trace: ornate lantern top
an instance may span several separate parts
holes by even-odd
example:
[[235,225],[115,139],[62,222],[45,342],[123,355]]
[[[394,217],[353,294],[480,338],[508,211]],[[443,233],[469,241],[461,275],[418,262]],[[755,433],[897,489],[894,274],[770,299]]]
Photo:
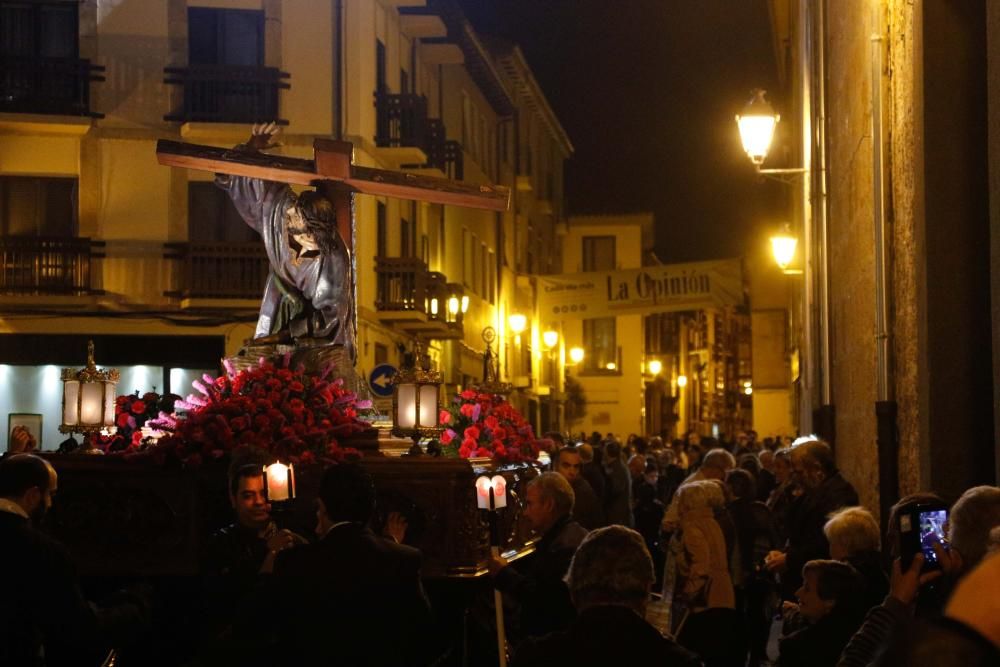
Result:
[[483,381],[474,387],[477,392],[505,396],[512,390],[512,384],[499,381],[499,361],[492,349],[492,344],[496,339],[496,333],[494,327],[488,326],[482,331],[482,338],[486,345],[483,355]]
[[94,344],[92,340],[88,341],[87,363],[86,367],[81,369],[63,368],[61,374],[61,381],[74,380],[84,383],[101,382],[108,382],[117,384],[120,378],[120,373],[118,369],[97,369],[94,357]]

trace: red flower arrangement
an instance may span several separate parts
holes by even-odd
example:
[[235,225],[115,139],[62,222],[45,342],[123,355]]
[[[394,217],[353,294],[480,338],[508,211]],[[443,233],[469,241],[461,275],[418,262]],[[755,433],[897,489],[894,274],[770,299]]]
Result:
[[96,439],[97,447],[107,453],[136,453],[142,448],[144,437],[142,430],[147,423],[162,417],[167,413],[172,412],[176,396],[168,395],[163,396],[154,392],[147,392],[140,397],[137,390],[133,395],[117,395],[115,405],[115,418],[116,432],[111,435],[99,435]]
[[[366,430],[370,425],[358,417],[358,410],[370,409],[370,401],[360,401],[355,394],[344,388],[342,379],[327,380],[329,369],[320,376],[307,375],[302,368],[290,369],[287,357],[280,367],[261,359],[258,365],[238,372],[226,361],[226,374],[216,378],[207,375],[192,384],[198,392],[175,402],[174,407],[184,412],[175,415],[159,412],[157,419],[148,419],[148,425],[166,432],[164,436],[140,452],[162,462],[173,459],[193,468],[206,460],[216,460],[257,450],[293,463],[337,462],[361,456],[354,448],[341,446],[338,440]],[[138,444],[123,451],[126,455],[140,453]],[[139,409],[134,401],[129,405],[119,397],[122,408]]]
[[540,449],[550,449],[551,441],[536,439],[531,426],[517,410],[500,395],[481,393],[469,389],[454,397],[451,407],[440,410],[439,421],[446,428],[439,439],[445,456],[457,456],[465,458],[488,457],[498,462],[509,463],[536,460]]

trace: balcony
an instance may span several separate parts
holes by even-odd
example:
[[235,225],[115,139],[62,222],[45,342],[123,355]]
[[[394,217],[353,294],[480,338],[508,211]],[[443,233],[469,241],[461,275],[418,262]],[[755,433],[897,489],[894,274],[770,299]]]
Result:
[[104,117],[90,109],[90,83],[103,80],[104,67],[93,65],[87,59],[22,57],[5,55],[0,57],[0,113],[15,113],[70,116]]
[[183,86],[183,100],[180,109],[165,116],[164,120],[186,123],[192,122],[249,124],[275,121],[282,126],[288,122],[279,118],[279,91],[290,88],[290,84],[285,81],[290,75],[275,68],[225,65],[191,65],[183,68],[165,68],[165,83]]
[[[256,307],[262,295],[269,272],[269,264],[263,244],[259,242],[226,243],[188,243],[166,244],[165,258],[179,261],[177,288],[164,295],[186,300],[185,306],[222,307]],[[253,303],[217,303],[221,301],[250,301]]]
[[103,247],[104,243],[85,238],[70,237],[14,236],[0,236],[0,294],[20,296],[77,296],[101,294],[103,290],[93,289],[91,281],[93,259],[104,257],[103,253],[95,252],[95,248]]
[[461,306],[455,308],[451,298],[457,299],[454,303],[461,304],[462,296],[460,292],[455,292],[443,274],[429,271],[425,263],[416,258],[376,257],[377,294],[375,304],[379,319],[385,323],[396,326],[409,333],[431,339],[461,338],[462,334]]
[[460,180],[463,176],[463,151],[459,142],[447,140],[446,129],[441,119],[428,119],[427,101],[424,95],[377,93],[375,94],[376,116],[376,133],[375,142],[381,159],[396,168],[432,169],[438,172],[432,175]]

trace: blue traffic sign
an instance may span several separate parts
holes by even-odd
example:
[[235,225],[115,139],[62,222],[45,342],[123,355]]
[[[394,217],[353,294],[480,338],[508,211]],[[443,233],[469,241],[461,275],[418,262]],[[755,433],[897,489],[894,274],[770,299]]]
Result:
[[380,364],[374,368],[369,377],[369,384],[374,394],[379,397],[391,397],[393,392],[392,379],[397,372],[396,368],[390,364]]

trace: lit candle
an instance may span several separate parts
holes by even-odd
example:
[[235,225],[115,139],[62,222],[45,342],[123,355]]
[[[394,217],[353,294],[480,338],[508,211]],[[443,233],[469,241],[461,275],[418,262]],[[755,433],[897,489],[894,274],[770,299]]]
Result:
[[295,486],[293,465],[285,465],[279,462],[264,467],[267,483],[268,497],[271,502],[288,500],[295,497]]
[[506,480],[500,475],[496,475],[492,479],[486,476],[479,477],[476,482],[477,494],[477,504],[480,509],[485,509],[493,511],[497,509],[505,508],[507,504],[506,493]]

